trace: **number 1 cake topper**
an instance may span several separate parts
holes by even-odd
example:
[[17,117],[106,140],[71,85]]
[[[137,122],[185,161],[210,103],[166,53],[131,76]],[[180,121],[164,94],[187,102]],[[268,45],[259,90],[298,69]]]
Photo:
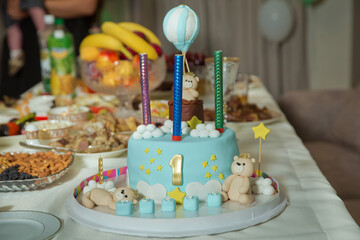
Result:
[[199,30],[199,21],[198,17],[194,11],[189,7],[185,5],[179,5],[168,12],[165,17],[163,21],[163,31],[167,39],[181,52],[184,57],[184,62],[186,65],[188,73],[190,71],[189,66],[186,57],[186,53],[196,38],[198,34]]
[[261,160],[261,139],[266,140],[266,136],[270,133],[270,129],[266,128],[264,124],[262,122],[257,126],[252,128],[252,129],[254,133],[254,137],[255,139],[259,138],[259,162],[258,173],[258,177],[262,177],[260,176],[262,175],[260,170]]

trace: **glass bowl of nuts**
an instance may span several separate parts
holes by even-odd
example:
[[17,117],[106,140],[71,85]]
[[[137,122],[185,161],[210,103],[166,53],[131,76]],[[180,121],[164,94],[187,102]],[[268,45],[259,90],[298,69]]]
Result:
[[38,188],[39,187],[43,187],[61,178],[68,170],[75,158],[71,152],[61,153],[50,151],[48,152],[38,152],[34,153],[16,152],[9,152],[0,154],[0,191],[8,192],[9,191],[26,191]]

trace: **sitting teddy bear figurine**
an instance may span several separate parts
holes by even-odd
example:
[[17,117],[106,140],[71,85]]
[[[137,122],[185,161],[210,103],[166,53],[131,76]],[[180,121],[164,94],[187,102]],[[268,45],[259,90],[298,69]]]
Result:
[[249,154],[240,154],[240,157],[234,155],[234,160],[231,166],[231,169],[233,174],[226,178],[222,186],[222,193],[223,201],[231,200],[236,201],[242,204],[246,205],[254,202],[254,197],[252,196],[250,179],[248,178],[253,175],[254,171],[254,167],[255,159],[251,158]]
[[110,208],[114,210],[116,210],[116,202],[124,200],[132,201],[134,205],[135,204],[137,203],[137,198],[138,196],[136,192],[128,186],[124,187],[117,188],[114,192],[109,192],[103,189],[99,188],[95,188],[90,191],[85,193],[82,198],[82,205],[86,207],[91,209],[95,206],[105,206]]
[[195,100],[199,95],[198,91],[196,90],[198,86],[199,78],[195,76],[195,74],[190,72],[189,73],[185,73],[183,76],[183,93],[182,98],[189,101],[191,100]]

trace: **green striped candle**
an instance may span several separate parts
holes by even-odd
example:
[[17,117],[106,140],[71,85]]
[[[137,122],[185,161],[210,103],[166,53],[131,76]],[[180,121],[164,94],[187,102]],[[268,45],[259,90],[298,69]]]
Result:
[[223,61],[222,50],[217,50],[219,51],[215,51],[214,62],[214,67],[215,85],[214,83],[215,91],[215,125],[216,129],[220,131],[222,133],[224,132],[223,123]]

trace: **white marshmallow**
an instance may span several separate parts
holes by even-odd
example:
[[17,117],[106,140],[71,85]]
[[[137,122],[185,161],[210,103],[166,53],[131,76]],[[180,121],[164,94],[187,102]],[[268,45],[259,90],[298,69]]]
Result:
[[205,138],[209,137],[209,131],[205,129],[201,130],[200,131],[199,135],[201,138]]
[[150,132],[153,132],[156,128],[157,127],[153,124],[149,124],[146,126],[146,130]]
[[142,139],[143,137],[143,135],[142,134],[138,132],[134,132],[132,135],[133,138],[136,139]]
[[92,190],[89,186],[85,186],[82,192],[84,193],[82,194],[84,194]]
[[170,129],[173,127],[173,122],[171,120],[167,120],[164,122],[164,126]]
[[188,127],[188,126],[187,122],[183,121],[181,123],[181,129],[183,129],[187,127]]
[[142,137],[145,139],[153,138],[152,137],[152,133],[149,131],[147,131],[143,133]]
[[199,137],[200,133],[200,131],[196,129],[193,129],[192,131],[191,129],[190,136],[195,137]]
[[105,183],[99,184],[101,183],[97,183],[97,188],[105,189]]
[[197,124],[196,127],[196,129],[201,130],[205,130],[206,128],[205,124],[199,123],[201,124]]
[[152,133],[152,135],[155,139],[156,138],[160,137],[164,135],[163,131],[159,128],[155,129]]
[[215,125],[210,123],[206,125],[206,129],[210,131],[213,130],[215,130]]
[[169,128],[165,126],[161,126],[160,129],[165,133],[171,133],[171,128]]
[[272,180],[269,178],[265,178],[262,183],[263,186],[271,186],[272,184]]
[[139,125],[137,128],[137,132],[141,134],[145,132],[146,130],[146,126],[144,125]]
[[190,127],[186,127],[182,129],[182,134],[190,134],[191,128]]
[[106,190],[109,192],[114,192],[116,190],[115,186],[114,188],[108,189]]
[[271,186],[264,186],[263,189],[262,194],[263,192],[263,195],[269,196],[273,194],[275,191],[273,187]]
[[108,190],[114,188],[114,182],[112,181],[106,181],[105,184],[105,190]]
[[262,185],[263,183],[264,178],[262,177],[260,177],[256,179],[255,182],[256,185]]
[[92,189],[97,187],[97,182],[94,180],[90,180],[88,184],[88,186]]
[[209,134],[210,137],[212,138],[216,138],[220,136],[220,132],[217,130],[211,130]]

